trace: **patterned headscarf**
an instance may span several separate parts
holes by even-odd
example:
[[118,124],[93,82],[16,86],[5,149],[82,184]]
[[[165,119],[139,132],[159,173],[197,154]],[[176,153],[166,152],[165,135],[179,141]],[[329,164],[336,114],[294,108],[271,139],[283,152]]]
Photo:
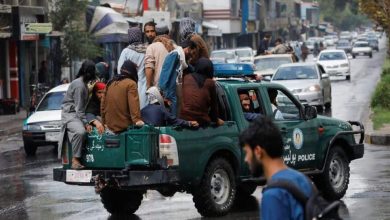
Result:
[[160,93],[159,89],[157,87],[153,86],[154,87],[150,87],[146,92],[148,99],[149,104],[153,104],[158,103],[162,106],[164,106],[164,100]]
[[195,33],[195,26],[196,22],[191,18],[189,17],[185,17],[180,20],[179,31],[180,36],[181,40],[182,41],[186,40],[191,35]]
[[138,43],[142,43],[142,32],[140,28],[138,27],[131,27],[132,28],[129,28],[128,32],[129,42],[130,46],[132,44]]

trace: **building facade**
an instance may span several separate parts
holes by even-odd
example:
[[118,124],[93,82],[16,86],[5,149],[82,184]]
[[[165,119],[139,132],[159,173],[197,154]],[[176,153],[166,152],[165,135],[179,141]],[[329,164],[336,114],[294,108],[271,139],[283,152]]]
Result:
[[[41,63],[47,60],[49,49],[49,40],[43,35],[25,33],[26,24],[31,23],[42,23],[47,22],[47,18],[48,0],[27,0],[23,1],[15,0],[3,0],[0,6],[0,47],[5,49],[0,50],[0,99],[11,98],[18,101],[21,106],[28,106],[30,95],[30,85],[38,82],[38,73]],[[50,76],[46,68],[41,77],[44,80],[49,80]]]

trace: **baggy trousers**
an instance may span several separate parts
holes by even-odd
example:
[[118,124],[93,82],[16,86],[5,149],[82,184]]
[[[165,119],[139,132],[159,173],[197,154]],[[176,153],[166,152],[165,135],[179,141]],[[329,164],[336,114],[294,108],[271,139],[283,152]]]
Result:
[[74,118],[69,121],[66,126],[67,134],[69,141],[72,145],[72,149],[73,157],[80,158],[82,155],[82,148],[85,142],[86,138],[86,132],[85,127],[81,120]]

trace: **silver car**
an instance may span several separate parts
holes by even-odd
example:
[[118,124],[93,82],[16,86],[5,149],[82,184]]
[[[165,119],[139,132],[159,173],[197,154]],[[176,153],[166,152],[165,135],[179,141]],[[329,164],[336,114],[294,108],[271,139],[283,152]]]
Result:
[[277,83],[281,84],[287,88],[299,99],[302,104],[306,104],[316,106],[319,112],[323,112],[323,107],[330,109],[332,101],[331,92],[331,83],[328,75],[321,66],[314,63],[296,63],[292,64],[286,64],[282,65],[278,68],[271,81]]

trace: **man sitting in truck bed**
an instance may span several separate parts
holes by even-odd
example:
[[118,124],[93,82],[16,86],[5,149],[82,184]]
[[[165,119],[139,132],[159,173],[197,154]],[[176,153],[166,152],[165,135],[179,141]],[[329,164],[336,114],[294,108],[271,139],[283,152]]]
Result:
[[149,104],[141,110],[141,116],[144,122],[147,124],[155,126],[164,126],[171,125],[175,126],[194,127],[198,127],[199,125],[197,121],[189,121],[183,120],[178,118],[167,110],[165,106],[165,100],[161,95],[159,90],[157,87],[153,86],[146,91],[147,97]]

